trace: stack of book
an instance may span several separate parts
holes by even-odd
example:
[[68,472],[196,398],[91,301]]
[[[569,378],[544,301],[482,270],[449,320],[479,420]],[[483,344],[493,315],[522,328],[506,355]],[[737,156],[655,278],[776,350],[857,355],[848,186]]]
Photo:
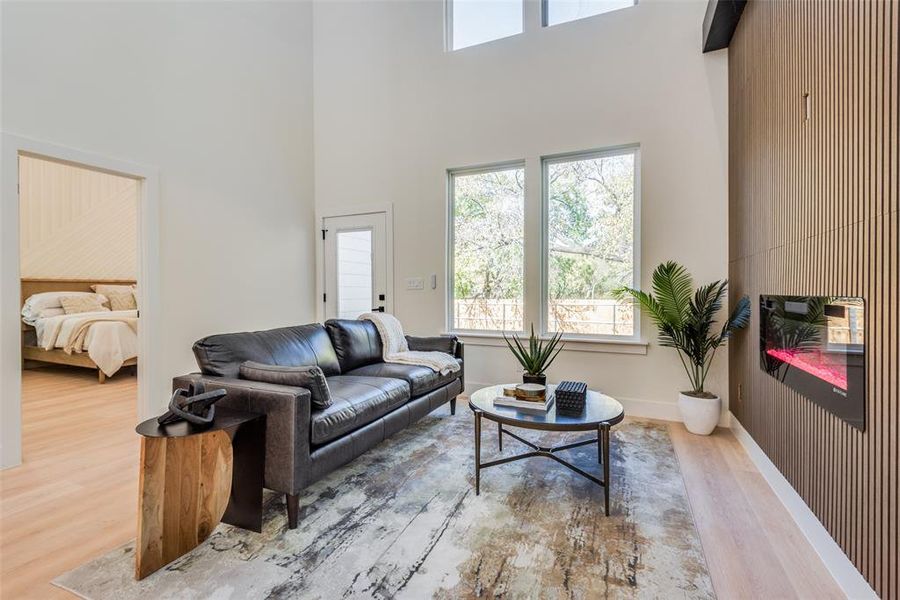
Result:
[[494,399],[494,406],[503,406],[512,408],[545,412],[553,405],[555,399],[554,395],[547,395],[545,386],[537,384],[521,384],[513,386],[505,386],[503,390],[503,396],[499,396]]

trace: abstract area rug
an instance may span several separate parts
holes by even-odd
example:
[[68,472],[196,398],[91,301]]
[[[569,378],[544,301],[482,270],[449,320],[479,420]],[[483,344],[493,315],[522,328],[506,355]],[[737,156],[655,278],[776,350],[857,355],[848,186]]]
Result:
[[[672,445],[665,424],[628,420],[613,428],[611,451],[611,517],[604,517],[602,489],[553,461],[538,457],[483,470],[480,497],[473,488],[473,417],[467,409],[451,417],[445,409],[427,417],[306,490],[301,498],[300,528],[287,531],[283,496],[267,493],[263,533],[259,534],[222,525],[197,549],[140,582],[133,581],[133,542],[57,578],[53,583],[90,600],[304,598],[328,600],[342,598],[713,598],[714,593]],[[601,473],[595,444],[568,451],[568,458],[588,472]],[[560,443],[582,439],[579,435],[515,430],[528,438]],[[483,437],[483,461],[497,457],[496,428],[487,421]],[[513,438],[505,438],[503,456],[528,450]]]

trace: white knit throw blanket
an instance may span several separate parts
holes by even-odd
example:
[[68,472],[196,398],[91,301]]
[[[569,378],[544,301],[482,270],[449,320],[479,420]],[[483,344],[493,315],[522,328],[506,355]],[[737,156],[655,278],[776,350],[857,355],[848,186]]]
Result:
[[460,370],[460,365],[453,356],[442,352],[430,351],[410,351],[401,325],[398,319],[390,314],[378,312],[369,312],[359,316],[359,320],[370,320],[374,324],[380,335],[383,347],[383,362],[422,366],[427,367],[443,375]]

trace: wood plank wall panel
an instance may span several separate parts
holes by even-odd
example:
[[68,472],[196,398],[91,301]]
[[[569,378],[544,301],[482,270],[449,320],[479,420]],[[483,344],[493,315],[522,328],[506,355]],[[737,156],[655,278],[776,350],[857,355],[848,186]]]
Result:
[[[878,594],[885,598],[900,598],[900,500],[900,380],[900,266],[898,107],[898,57],[900,0],[754,0],[748,3],[729,50],[730,274],[733,298],[747,293],[755,304],[751,325],[729,348],[731,396],[735,415],[800,494]],[[865,433],[854,429],[762,372],[758,365],[759,294],[857,295],[866,298],[867,388]],[[804,95],[809,93],[810,119],[805,118]]]
[[137,275],[139,182],[135,179],[42,158],[22,155],[19,159],[21,274],[23,278],[88,279],[135,279]]

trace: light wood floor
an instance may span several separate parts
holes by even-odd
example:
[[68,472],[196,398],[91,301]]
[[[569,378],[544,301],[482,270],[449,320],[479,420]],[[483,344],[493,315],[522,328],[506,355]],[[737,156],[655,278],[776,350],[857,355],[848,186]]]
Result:
[[[43,369],[24,373],[23,393],[25,465],[0,473],[0,597],[6,598],[71,598],[69,594],[50,585],[52,578],[135,537],[139,443],[133,429],[136,418],[136,377],[119,376],[99,386],[93,373]],[[686,483],[693,512],[717,594],[720,599],[843,598],[834,581],[730,431],[720,430],[710,437],[692,436],[679,424],[668,425]]]
[[680,423],[669,423],[669,430],[681,468],[693,514],[717,595],[721,599],[755,598],[766,599],[798,598],[820,600],[845,597],[795,523],[730,430],[719,428],[709,437],[691,435]]
[[132,539],[135,534],[139,440],[133,429],[137,418],[136,377],[122,371],[100,386],[95,371],[52,367],[25,371],[23,377],[23,465],[0,472],[0,595],[4,599],[49,599],[74,597],[48,583],[55,577]]

